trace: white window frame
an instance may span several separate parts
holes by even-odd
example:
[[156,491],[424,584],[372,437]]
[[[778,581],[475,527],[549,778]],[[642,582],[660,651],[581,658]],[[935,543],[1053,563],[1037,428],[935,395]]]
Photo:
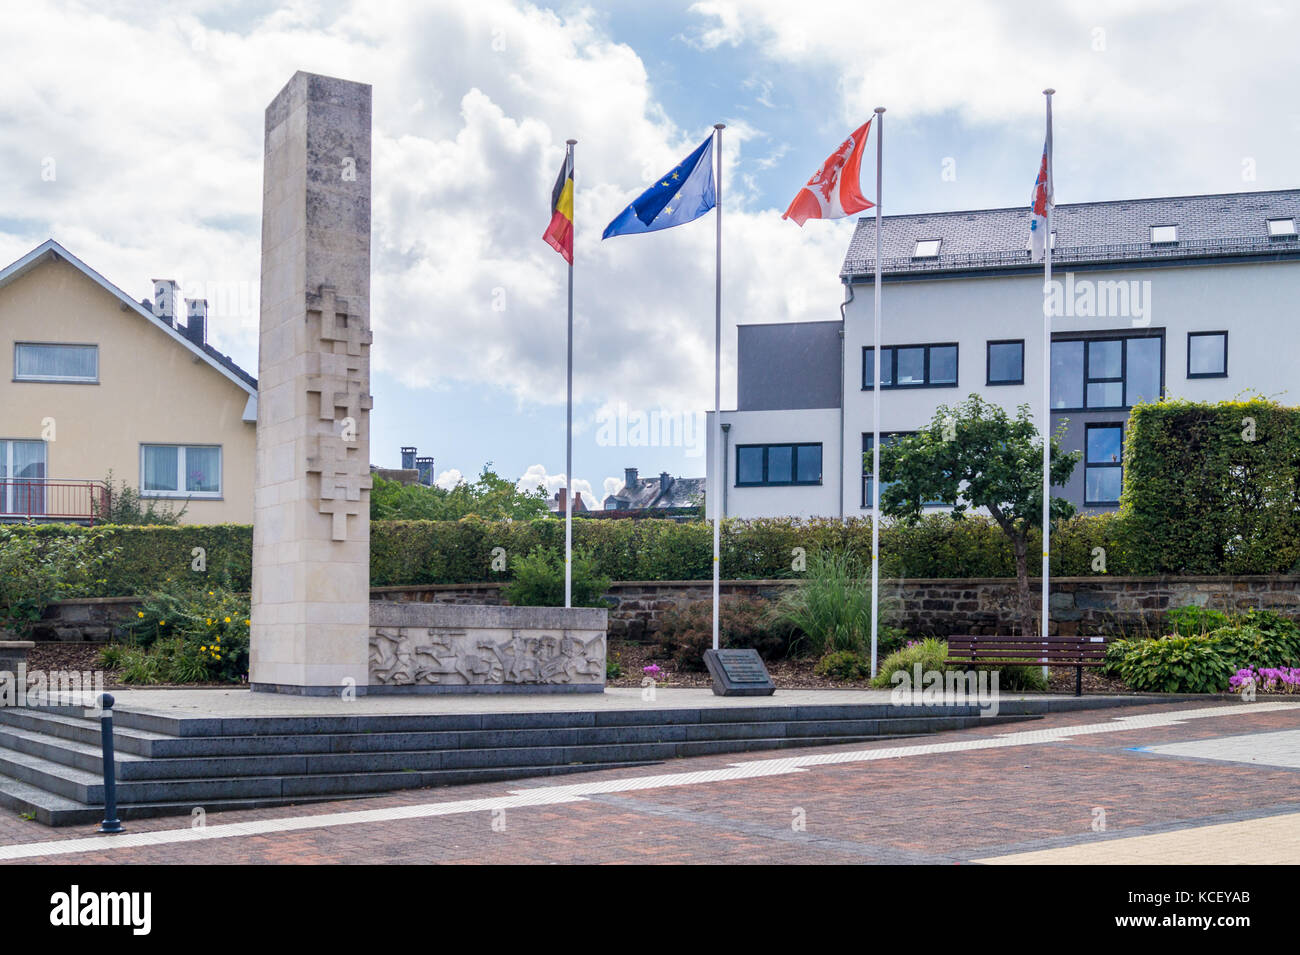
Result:
[[[942,245],[942,238],[932,238],[930,239],[916,239],[912,259],[936,259],[939,257]],[[922,246],[928,247],[932,244],[935,251],[931,252],[922,252]]]
[[[1178,226],[1175,224],[1167,224],[1165,225],[1154,225],[1150,227],[1150,244],[1155,245],[1172,245],[1178,243]],[[1165,230],[1167,230],[1168,237],[1160,237],[1165,235]]]
[[1297,233],[1295,217],[1276,217],[1267,219],[1267,230],[1270,238],[1282,238],[1295,237]]
[[[0,471],[3,475],[0,480],[0,514],[8,515],[14,512],[14,482],[22,480],[30,480],[43,483],[49,480],[49,452],[48,443],[39,439],[23,438],[0,438],[0,455],[3,459],[3,467]],[[40,444],[42,448],[42,459],[41,463],[43,476],[37,479],[16,478],[13,474],[14,469],[13,454],[15,443],[25,443]],[[44,500],[44,491],[42,491],[42,500]]]
[[[141,443],[139,453],[140,493],[142,497],[192,499],[222,499],[224,486],[224,453],[222,445],[197,444],[186,445],[157,442]],[[217,491],[185,491],[186,459],[188,449],[206,449],[215,448],[218,453]],[[145,490],[146,477],[145,456],[146,448],[177,448],[177,490]]]
[[[25,341],[16,341],[14,345],[13,360],[13,380],[23,382],[99,384],[99,355],[97,343],[76,343]],[[93,349],[95,369],[94,377],[65,376],[25,375],[19,374],[19,349],[26,347],[63,348],[88,348]]]

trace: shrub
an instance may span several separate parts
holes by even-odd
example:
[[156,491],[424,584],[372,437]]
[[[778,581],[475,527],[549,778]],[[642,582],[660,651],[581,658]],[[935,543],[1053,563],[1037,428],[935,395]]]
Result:
[[[788,653],[792,631],[789,626],[775,618],[768,603],[758,598],[740,597],[724,597],[719,603],[719,645],[724,648],[754,648],[764,660],[776,659]],[[712,602],[706,600],[691,603],[685,607],[664,612],[656,636],[657,641],[667,656],[683,669],[704,670],[703,653],[712,647]]]
[[[146,596],[135,621],[126,627],[134,648],[120,659],[124,670],[141,677],[138,682],[148,682],[151,674],[157,682],[240,682],[247,677],[250,627],[248,598],[219,585],[199,586],[183,579]],[[124,674],[123,682],[137,682],[130,679]]]
[[93,591],[103,585],[106,563],[117,555],[115,550],[89,548],[83,538],[32,534],[16,528],[0,528],[0,630],[8,630],[20,637],[24,637],[52,601]]
[[[1300,626],[1274,611],[1252,610],[1236,617],[1200,608],[1180,608],[1169,613],[1174,633],[1169,637],[1111,641],[1107,650],[1102,672],[1124,679],[1133,689],[1158,689],[1168,683],[1181,688],[1165,692],[1216,692],[1240,688],[1229,681],[1233,672],[1300,667]],[[1214,624],[1222,624],[1209,631],[1204,628]],[[1186,689],[1193,685],[1209,689]]]
[[103,507],[98,500],[92,501],[92,513],[96,523],[118,525],[177,525],[188,508],[188,499],[177,512],[174,502],[164,499],[142,496],[138,489],[123,481],[115,488],[113,474],[110,469],[104,481],[109,491],[107,507]]
[[[565,571],[563,557],[548,549],[537,547],[526,555],[514,559],[514,579],[503,589],[508,603],[517,606],[564,606]],[[608,607],[609,603],[603,596],[610,586],[609,578],[598,575],[593,559],[581,552],[574,552],[572,559],[571,598],[574,607]]]
[[[878,688],[889,688],[893,686],[892,677],[896,672],[905,671],[910,675],[914,673],[916,664],[921,664],[922,674],[930,671],[947,672],[964,672],[972,668],[961,664],[946,664],[947,646],[946,641],[935,638],[926,638],[918,641],[912,641],[902,648],[886,657],[880,664],[878,672],[871,685]],[[1024,691],[1029,690],[1045,690],[1047,686],[1039,667],[1010,665],[1004,666],[992,666],[983,665],[973,668],[978,671],[998,672],[998,690]]]
[[1229,618],[1225,612],[1197,606],[1186,606],[1169,610],[1166,619],[1173,633],[1184,636],[1201,635],[1229,624]]
[[879,668],[876,676],[871,682],[872,687],[887,688],[893,686],[891,679],[894,673],[902,671],[912,674],[916,664],[920,663],[922,672],[947,670],[945,662],[947,651],[946,641],[931,637],[909,643],[880,661]]
[[[870,576],[854,553],[848,550],[819,550],[808,555],[807,574],[794,588],[781,596],[775,609],[778,619],[801,633],[792,647],[793,652],[807,652],[818,657],[837,651],[860,653],[868,649],[871,631],[871,599]],[[891,607],[882,603],[881,614],[885,614]]]
[[1222,639],[1213,635],[1197,636],[1171,636],[1158,639],[1138,641],[1126,648],[1118,668],[1119,674],[1127,685],[1138,691],[1180,693],[1210,693],[1223,691],[1235,670]]
[[1120,514],[1126,553],[1131,556],[1133,574],[1293,573],[1300,562],[1300,410],[1260,399],[1211,403],[1170,400],[1135,406],[1128,422],[1124,451],[1125,472]]
[[844,681],[857,681],[870,676],[870,660],[852,651],[835,651],[823,656],[814,667],[814,673],[819,676]]
[[1300,668],[1241,668],[1229,680],[1229,689],[1234,692],[1242,692],[1252,687],[1256,692],[1273,693],[1300,693]]

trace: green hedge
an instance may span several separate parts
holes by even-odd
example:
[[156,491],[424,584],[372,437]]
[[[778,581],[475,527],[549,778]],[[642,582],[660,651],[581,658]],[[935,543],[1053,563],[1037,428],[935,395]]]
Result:
[[[558,551],[563,547],[563,523],[552,518],[529,521],[489,521],[472,517],[456,521],[374,521],[371,525],[371,583],[376,586],[509,580],[511,560],[541,546]],[[159,527],[43,525],[13,529],[40,537],[71,536],[83,539],[91,554],[115,547],[118,551],[92,596],[133,595],[153,590],[166,578],[190,574],[194,547],[205,547],[208,574],[228,576],[230,588],[244,592],[250,587],[252,529],[246,525],[188,525]],[[574,523],[574,547],[590,553],[599,572],[615,580],[709,579],[711,572],[712,525],[702,521],[577,519]],[[881,573],[885,578],[1014,576],[1012,554],[1000,530],[983,519],[931,516],[914,526],[886,525],[881,533]],[[870,521],[767,519],[725,521],[722,532],[722,576],[737,579],[793,577],[796,547],[809,554],[822,547],[852,548],[865,557],[870,553]],[[1114,515],[1076,517],[1060,526],[1053,538],[1053,573],[1079,577],[1092,574],[1093,547],[1106,547],[1110,575],[1127,572],[1118,552]],[[497,547],[505,551],[506,571],[491,570]]]
[[1261,400],[1208,403],[1169,401],[1136,406],[1130,418],[1124,455],[1125,481],[1121,502],[1123,544],[1135,574],[1293,573],[1300,569],[1300,410]]
[[61,524],[48,524],[12,528],[40,539],[71,537],[80,539],[91,556],[115,549],[116,553],[101,571],[103,582],[80,596],[121,596],[143,594],[155,589],[168,578],[193,573],[194,548],[203,547],[206,572],[215,578],[228,577],[230,589],[247,592],[251,581],[252,528],[248,525],[185,525],[163,526],[107,525],[92,527]]

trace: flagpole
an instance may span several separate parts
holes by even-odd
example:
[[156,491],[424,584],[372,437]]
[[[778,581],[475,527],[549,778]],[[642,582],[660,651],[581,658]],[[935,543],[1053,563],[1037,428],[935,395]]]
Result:
[[[1043,365],[1043,463],[1041,606],[1040,637],[1045,641],[1049,635],[1050,545],[1050,489],[1051,417],[1050,392],[1051,362],[1051,315],[1050,298],[1052,251],[1053,182],[1052,177],[1052,96],[1055,89],[1049,88],[1043,91],[1046,98],[1047,145],[1047,177],[1045,185],[1049,196],[1046,205],[1046,233],[1044,240]],[[1044,678],[1048,677],[1048,668],[1045,664],[1042,669]]]
[[882,319],[881,314],[882,288],[882,268],[881,264],[883,121],[884,107],[876,107],[877,157],[876,188],[873,348],[874,371],[872,469],[873,500],[872,508],[871,571],[871,676],[877,675],[879,607],[879,564],[878,557],[880,522],[880,451]]
[[[567,488],[565,496],[566,502],[565,525],[565,608],[572,607],[572,519],[574,487],[572,456],[573,380],[573,297],[574,267],[571,259],[568,266],[567,350],[566,458],[565,477]],[[575,139],[567,139],[569,174],[573,176],[573,163]],[[574,249],[576,254],[576,213],[573,218],[574,223]],[[576,193],[576,177],[574,181]]]
[[721,479],[720,378],[721,356],[721,307],[722,285],[721,279],[722,217],[722,168],[721,137],[725,124],[719,123],[714,125],[715,131],[714,151],[715,155],[716,245],[715,272],[715,391],[714,438],[714,486],[709,492],[712,496],[713,524],[712,595],[712,646],[715,651],[719,649],[720,555],[720,530],[721,496],[719,484]]

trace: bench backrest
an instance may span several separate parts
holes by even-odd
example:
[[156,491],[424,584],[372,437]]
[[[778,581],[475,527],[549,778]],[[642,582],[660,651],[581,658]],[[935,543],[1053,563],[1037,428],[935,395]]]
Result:
[[949,659],[975,660],[1024,661],[1031,663],[1039,661],[1081,663],[1101,663],[1105,655],[1108,638],[1101,636],[1038,637],[1034,636],[952,635],[947,638]]

